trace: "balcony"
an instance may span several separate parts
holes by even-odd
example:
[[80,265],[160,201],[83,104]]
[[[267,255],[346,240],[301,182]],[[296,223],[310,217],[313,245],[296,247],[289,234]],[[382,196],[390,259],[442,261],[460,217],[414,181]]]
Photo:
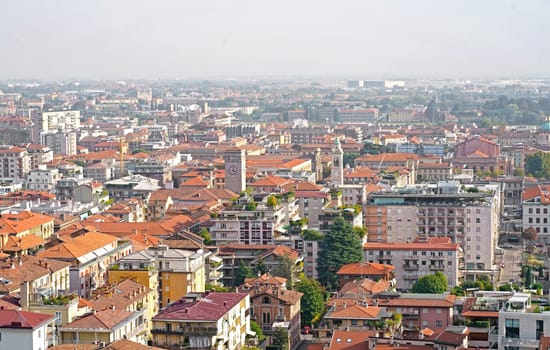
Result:
[[430,270],[435,271],[443,271],[445,270],[445,266],[443,265],[430,265],[429,268]]
[[410,264],[408,264],[404,263],[403,265],[403,269],[406,270],[418,270],[418,265]]

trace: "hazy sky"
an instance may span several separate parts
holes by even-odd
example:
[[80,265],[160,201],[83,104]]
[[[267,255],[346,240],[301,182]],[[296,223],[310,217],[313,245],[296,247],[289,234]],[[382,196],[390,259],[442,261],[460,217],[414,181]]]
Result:
[[96,79],[159,78],[197,78],[273,76],[288,77],[297,76],[369,78],[417,77],[438,78],[550,77],[550,0],[335,0],[331,1],[315,0],[127,0],[5,0],[0,7],[0,78],[92,78]]

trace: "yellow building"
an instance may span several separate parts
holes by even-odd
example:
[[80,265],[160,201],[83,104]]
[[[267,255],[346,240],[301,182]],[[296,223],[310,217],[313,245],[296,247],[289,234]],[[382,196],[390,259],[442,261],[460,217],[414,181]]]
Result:
[[125,279],[118,283],[97,289],[89,300],[90,305],[94,311],[100,311],[110,309],[123,310],[133,312],[143,312],[143,322],[147,325],[143,335],[147,337],[150,335],[149,331],[152,325],[151,321],[153,317],[158,311],[158,305],[157,290],[149,288],[138,282],[131,279]]
[[95,312],[72,322],[59,328],[60,340],[60,344],[108,344],[117,340],[126,339],[142,344],[146,344],[147,323],[145,319],[143,311],[131,311],[111,309]]
[[226,350],[242,349],[245,345],[246,335],[251,333],[250,328],[250,297],[243,293],[221,293],[207,292],[188,295],[167,307],[153,318],[153,345],[161,347],[174,348],[186,347],[207,349]]
[[[165,245],[158,245],[146,249],[126,256],[118,260],[116,265],[110,271],[109,281],[117,281],[124,277],[132,278],[148,287],[159,291],[158,298],[161,307],[165,306],[174,301],[179,299],[192,292],[204,292],[206,280],[205,265],[206,258],[208,254],[201,250],[191,251],[180,249],[172,249]],[[158,279],[156,283],[152,280],[158,275]]]

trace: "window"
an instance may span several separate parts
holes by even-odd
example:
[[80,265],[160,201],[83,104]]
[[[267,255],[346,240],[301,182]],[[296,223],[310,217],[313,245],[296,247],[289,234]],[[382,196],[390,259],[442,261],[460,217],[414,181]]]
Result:
[[544,321],[542,320],[536,320],[536,339],[539,340],[544,333]]
[[441,314],[442,313],[442,309],[440,308],[436,308],[436,312],[437,314]]
[[442,321],[443,320],[436,320],[436,326],[437,328],[441,328],[443,324]]
[[481,223],[481,219],[480,218],[476,218],[476,222],[477,224]]
[[505,322],[505,334],[504,336],[508,338],[519,338],[520,335],[519,330],[519,319],[506,319]]

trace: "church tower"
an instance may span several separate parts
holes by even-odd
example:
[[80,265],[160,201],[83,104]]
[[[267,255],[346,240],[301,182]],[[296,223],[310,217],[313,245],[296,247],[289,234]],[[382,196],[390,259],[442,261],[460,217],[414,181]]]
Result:
[[335,138],[334,144],[332,148],[332,164],[331,179],[333,185],[340,186],[344,184],[343,163],[343,152],[338,138]]
[[238,148],[234,148],[226,150],[224,154],[225,172],[225,188],[239,194],[246,189],[246,156],[245,151]]

